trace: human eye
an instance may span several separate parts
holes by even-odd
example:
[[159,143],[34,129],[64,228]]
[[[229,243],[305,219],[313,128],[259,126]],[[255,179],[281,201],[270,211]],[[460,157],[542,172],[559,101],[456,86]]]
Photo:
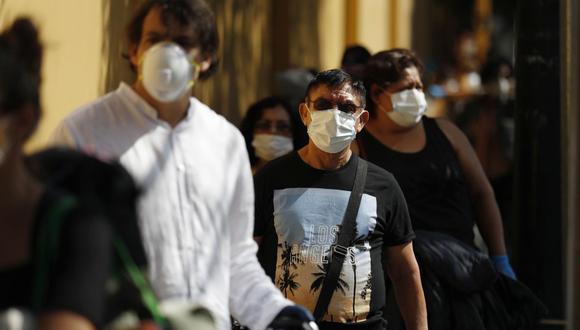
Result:
[[161,41],[161,37],[159,35],[155,34],[149,34],[146,38],[146,40],[145,40],[149,45],[153,45]]
[[288,123],[284,122],[278,122],[276,125],[276,130],[281,133],[288,133],[291,131],[291,127]]
[[197,46],[197,45],[196,41],[191,38],[187,37],[179,37],[173,40],[173,41],[181,47],[186,50],[189,51]]
[[316,110],[325,110],[333,108],[333,104],[329,101],[325,99],[319,99],[315,101],[314,104]]
[[265,130],[269,130],[270,128],[270,122],[268,121],[258,121],[257,123],[256,121],[255,128],[256,130],[260,130],[264,131]]
[[355,113],[357,111],[357,107],[355,104],[349,103],[344,103],[339,105],[339,110],[346,113],[351,114]]

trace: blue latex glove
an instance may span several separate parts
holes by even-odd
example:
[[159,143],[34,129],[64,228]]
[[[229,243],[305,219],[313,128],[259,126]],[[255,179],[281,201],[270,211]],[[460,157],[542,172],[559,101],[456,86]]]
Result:
[[496,269],[497,270],[510,278],[515,280],[516,278],[515,272],[513,270],[509,262],[509,259],[507,255],[498,255],[496,256],[492,256],[491,258],[494,265]]
[[267,329],[280,330],[319,330],[315,322],[312,314],[308,310],[301,306],[297,305],[289,306],[282,309],[274,319]]

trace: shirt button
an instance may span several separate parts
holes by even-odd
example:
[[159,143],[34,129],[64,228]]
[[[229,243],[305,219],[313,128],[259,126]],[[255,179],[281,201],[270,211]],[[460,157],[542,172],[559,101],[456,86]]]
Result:
[[177,167],[178,171],[183,172],[185,170],[185,166],[182,164],[178,164]]

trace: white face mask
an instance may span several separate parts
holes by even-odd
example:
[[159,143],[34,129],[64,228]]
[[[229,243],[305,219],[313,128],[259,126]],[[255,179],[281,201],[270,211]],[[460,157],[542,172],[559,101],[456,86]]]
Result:
[[285,136],[269,134],[255,134],[252,142],[252,146],[254,147],[256,156],[262,160],[269,161],[284,155],[292,151],[293,149],[293,142],[291,138]]
[[355,138],[356,134],[355,124],[358,117],[348,114],[337,109],[330,109],[326,110],[320,110],[312,112],[309,111],[311,118],[311,122],[308,127],[307,131],[309,136],[317,147],[323,151],[329,153],[337,153],[346,149]]
[[178,100],[182,96],[190,91],[193,84],[199,73],[199,65],[189,59],[184,50],[176,44],[171,42],[161,42],[154,45],[145,52],[143,58],[141,65],[141,77],[144,86],[148,93],[159,102],[168,103]]
[[427,104],[424,93],[422,91],[412,88],[414,89],[408,89],[391,95],[391,99],[393,111],[389,112],[386,112],[383,107],[379,105],[379,108],[384,112],[398,125],[404,127],[409,127],[413,126],[419,122],[427,109]]

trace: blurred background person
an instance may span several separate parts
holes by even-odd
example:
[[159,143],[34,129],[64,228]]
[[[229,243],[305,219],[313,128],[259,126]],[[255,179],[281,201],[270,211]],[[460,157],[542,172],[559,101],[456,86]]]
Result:
[[364,46],[360,45],[351,45],[344,50],[341,61],[341,69],[349,74],[356,80],[362,80],[366,63],[371,55],[369,51]]
[[245,140],[253,174],[257,172],[269,161],[284,155],[294,150],[294,146],[298,138],[296,128],[298,123],[297,118],[282,99],[275,97],[267,97],[251,105],[247,111],[240,128]]
[[[273,94],[285,102],[291,111],[292,117],[299,118],[298,109],[309,83],[314,77],[316,73],[314,70],[309,70],[305,68],[291,68],[282,71],[275,74],[274,83]],[[297,149],[305,146],[308,142],[308,137],[306,129],[303,125],[299,124],[300,125],[294,125],[294,148]]]
[[[462,128],[472,145],[485,173],[493,187],[504,225],[507,238],[513,238],[514,234],[512,218],[513,188],[513,168],[515,129],[514,113],[515,101],[514,93],[515,89],[515,80],[513,74],[513,68],[508,59],[496,58],[487,62],[481,71],[483,93],[466,103],[464,112],[456,118],[458,127]],[[510,239],[505,239],[510,252]]]
[[110,225],[103,215],[78,203],[71,195],[40,182],[33,176],[25,165],[23,146],[38,124],[41,112],[39,91],[41,66],[43,51],[36,29],[28,19],[17,19],[10,28],[0,34],[0,183],[0,296],[0,310],[17,307],[32,311],[38,318],[38,324],[32,327],[40,329],[95,329],[102,325],[105,308],[105,283],[111,270],[113,233]]
[[[423,91],[422,75],[423,65],[413,53],[406,49],[393,49],[375,54],[370,58],[365,71],[368,105],[371,119],[357,139],[360,155],[394,174],[404,193],[417,237],[415,243],[427,300],[430,329],[463,329],[470,327],[477,329],[504,328],[509,324],[513,329],[524,329],[535,324],[543,307],[526,288],[518,284],[506,253],[501,216],[491,187],[473,149],[464,134],[447,119],[424,117],[427,105]],[[475,248],[473,228],[476,223],[489,249],[490,258],[495,268],[487,267],[491,261]],[[497,286],[508,287],[521,296],[495,292]],[[484,293],[489,297],[482,305],[479,295]],[[495,270],[506,276],[498,281]],[[398,327],[391,323],[393,330]]]

